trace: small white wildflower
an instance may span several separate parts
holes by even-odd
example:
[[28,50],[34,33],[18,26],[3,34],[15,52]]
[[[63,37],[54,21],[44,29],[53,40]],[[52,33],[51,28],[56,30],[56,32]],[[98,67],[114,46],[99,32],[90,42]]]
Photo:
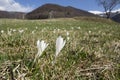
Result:
[[69,36],[69,32],[66,32],[66,35]]
[[38,29],[37,25],[35,28]]
[[34,63],[36,60],[36,59],[40,57],[45,49],[47,48],[48,44],[47,44],[42,40],[43,41],[38,40],[37,43],[38,52],[35,58]]
[[25,31],[23,30],[19,30],[19,33],[23,33]]
[[8,30],[8,35],[10,35],[11,37],[12,34],[10,30]]
[[33,34],[36,32],[33,30],[32,33]]
[[11,30],[14,32],[17,30],[15,29]]
[[87,32],[90,34],[91,32],[92,31]]
[[44,50],[45,50],[48,45],[49,44],[47,44],[42,40],[43,41],[38,40],[37,42],[38,54],[40,57],[42,53]]
[[1,33],[4,33],[4,30],[1,30]]
[[81,29],[79,26],[78,29]]
[[53,33],[56,33],[56,29],[54,29]]
[[67,40],[71,39],[69,38],[71,37],[67,37]]
[[56,41],[56,56],[55,54],[56,58],[60,52],[65,45],[66,41],[65,42],[61,36],[59,36]]
[[41,32],[44,32],[44,30],[43,28]]

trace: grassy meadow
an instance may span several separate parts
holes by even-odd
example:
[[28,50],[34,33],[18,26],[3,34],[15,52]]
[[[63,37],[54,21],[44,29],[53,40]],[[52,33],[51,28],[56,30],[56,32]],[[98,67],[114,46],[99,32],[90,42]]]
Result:
[[[6,19],[0,19],[0,80],[120,80],[120,24],[118,23],[112,22],[114,21],[98,18],[91,18],[81,17],[79,18],[64,18],[56,19],[34,20],[28,20]],[[34,65],[33,64],[34,59],[36,54],[37,54],[37,40],[43,40],[47,43],[49,43],[48,47],[45,50],[40,58],[38,59]],[[53,64],[53,63],[55,59],[55,55],[56,47],[55,49],[56,39],[60,36],[62,36],[65,41],[66,39],[66,43],[65,45],[59,54],[56,60],[56,63]]]

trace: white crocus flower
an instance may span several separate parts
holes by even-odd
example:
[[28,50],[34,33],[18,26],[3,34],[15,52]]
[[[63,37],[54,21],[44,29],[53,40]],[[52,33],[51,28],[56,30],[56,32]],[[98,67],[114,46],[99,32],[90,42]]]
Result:
[[42,39],[41,43],[38,39],[37,44],[38,52],[38,56],[41,56],[42,52],[45,50],[48,45],[49,44],[46,44]]
[[47,48],[48,44],[47,44],[42,40],[43,41],[38,40],[37,43],[38,52],[35,58],[34,63],[36,60],[36,59],[40,57],[45,49]]
[[19,30],[19,33],[23,33],[25,31],[23,30]]
[[71,37],[67,37],[67,40],[71,39],[69,38]]
[[91,31],[87,32],[90,33],[91,33]]
[[1,33],[4,33],[4,30],[1,30]]
[[69,32],[66,32],[66,35],[69,36]]
[[35,30],[33,30],[32,33],[33,35],[35,32]]
[[14,32],[17,30],[15,29],[11,30]]
[[8,35],[12,36],[10,35],[12,35],[11,30],[8,30]]
[[38,29],[37,25],[35,28]]
[[54,28],[53,33],[56,33],[56,29],[55,30]]
[[78,29],[81,29],[79,26]]
[[65,42],[61,36],[59,36],[56,41],[56,55],[55,56],[56,58],[64,46],[66,42],[66,40]]

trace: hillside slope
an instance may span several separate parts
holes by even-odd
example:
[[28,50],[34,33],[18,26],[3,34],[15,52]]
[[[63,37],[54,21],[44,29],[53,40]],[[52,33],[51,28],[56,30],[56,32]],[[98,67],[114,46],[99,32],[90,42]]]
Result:
[[25,14],[26,13],[20,12],[12,12],[4,11],[0,11],[0,18],[8,18],[12,19],[10,18],[15,19],[23,19]]
[[112,20],[113,20],[120,23],[120,13],[118,14],[113,17],[112,16]]
[[40,7],[27,14],[26,17],[29,19],[40,19],[55,18],[61,18],[70,17],[85,16],[95,16],[95,15],[86,11],[82,10],[69,6],[66,7],[55,4],[47,4],[43,5]]
[[[31,20],[9,19],[0,19],[0,73],[0,80],[23,80],[21,79],[30,80],[120,80],[120,26],[119,24],[107,19],[102,18],[80,17],[74,18],[64,18],[35,20]],[[65,46],[61,49],[59,54],[56,57],[56,50],[60,48],[56,47],[56,41],[59,37],[60,42],[66,41]],[[42,49],[45,45],[45,44],[49,44],[43,52],[41,56],[37,58],[36,63],[35,61],[36,57],[38,54],[37,52]],[[38,42],[36,41],[40,40],[40,45],[38,46]],[[13,79],[11,79],[11,72],[13,75]],[[61,40],[59,36],[63,37],[61,38]]]

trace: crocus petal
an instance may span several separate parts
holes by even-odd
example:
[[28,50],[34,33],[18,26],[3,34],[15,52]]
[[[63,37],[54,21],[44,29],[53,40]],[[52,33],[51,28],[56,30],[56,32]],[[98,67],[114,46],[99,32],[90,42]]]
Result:
[[62,47],[62,49],[65,45],[66,41],[64,41]]
[[46,48],[48,45],[49,44],[47,44],[42,40],[43,41],[38,40],[37,43],[38,52],[37,55],[39,58],[41,56],[43,52]]
[[40,41],[38,39],[37,44],[37,48],[39,48]]
[[67,42],[62,40],[64,39],[60,36],[59,36],[56,41],[56,57],[58,55],[64,46],[65,44]]

